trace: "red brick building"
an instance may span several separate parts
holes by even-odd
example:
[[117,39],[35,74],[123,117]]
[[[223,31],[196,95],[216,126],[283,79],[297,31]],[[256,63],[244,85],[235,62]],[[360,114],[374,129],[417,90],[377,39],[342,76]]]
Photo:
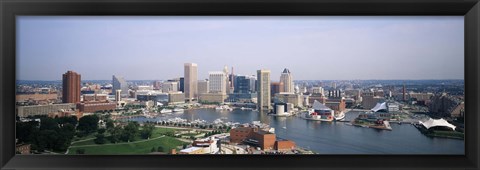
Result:
[[253,133],[253,128],[249,127],[239,127],[230,130],[230,142],[235,143],[242,143],[245,139],[253,137],[251,135],[252,131]]
[[78,108],[80,112],[93,113],[99,111],[104,111],[115,110],[116,106],[116,103],[112,102],[89,102],[87,103],[78,103],[77,106],[77,110]]
[[246,141],[248,141],[255,142],[258,146],[264,150],[274,149],[275,142],[276,138],[276,135],[272,133],[266,131],[260,130],[257,129],[259,128],[247,127],[240,127],[230,130],[230,142],[233,143],[242,143]]
[[63,85],[62,102],[65,103],[76,103],[80,102],[81,90],[81,75],[77,73],[72,71],[68,71],[67,73],[63,74],[63,80],[62,78]]
[[342,99],[326,99],[324,104],[331,109],[337,112],[340,112],[345,110],[346,108],[346,104],[345,99],[341,98]]
[[296,144],[295,143],[295,142],[288,140],[278,140],[280,141],[276,141],[275,144],[274,148],[279,151],[287,151],[293,149],[295,149]]
[[255,131],[255,129],[254,128],[253,136],[252,138],[259,141],[258,142],[259,147],[263,149],[263,150],[267,150],[274,149],[275,142],[276,138],[276,135],[272,133],[265,131],[261,130]]

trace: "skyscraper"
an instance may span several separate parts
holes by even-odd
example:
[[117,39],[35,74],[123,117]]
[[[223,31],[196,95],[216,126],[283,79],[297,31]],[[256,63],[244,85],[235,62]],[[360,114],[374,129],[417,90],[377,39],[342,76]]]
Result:
[[241,75],[236,75],[234,79],[234,93],[242,93],[244,94],[249,93],[253,93],[255,89],[255,81],[254,77],[247,76]]
[[228,93],[230,92],[229,80],[228,67],[229,66],[224,66],[224,70],[223,70],[225,78],[225,85],[227,85],[223,88],[225,88],[225,92]]
[[283,82],[271,82],[271,96],[275,96],[274,95],[279,93],[282,92],[283,92],[284,87]]
[[198,83],[197,72],[197,64],[193,63],[185,63],[184,66],[184,83],[185,99],[191,101],[197,98],[198,92],[197,85],[198,87],[197,81]]
[[225,81],[226,77],[224,72],[209,72],[209,93],[217,93],[226,94],[227,92],[227,88],[225,88],[226,84],[227,81]]
[[81,90],[81,75],[75,72],[71,71],[67,71],[63,76],[62,78],[63,90],[62,88],[63,93],[62,102],[65,103],[76,103],[80,102]]
[[271,92],[270,87],[271,83],[270,82],[270,70],[257,70],[257,93],[258,109],[261,110],[270,110],[271,97],[270,92]]
[[293,79],[291,74],[289,70],[290,69],[285,68],[281,74],[280,81],[282,84],[283,82],[283,89],[280,90],[283,92],[293,93],[294,92],[294,88]]
[[234,86],[235,80],[234,69],[232,65],[232,71],[229,77],[230,83],[229,89],[229,93],[234,93]]
[[180,77],[180,81],[178,82],[180,82],[179,87],[180,85],[179,90],[182,92],[184,92],[184,77]]
[[112,78],[112,93],[115,93],[117,89],[118,90],[121,90],[121,96],[124,97],[128,97],[129,94],[128,89],[128,85],[124,78],[119,76],[113,75]]

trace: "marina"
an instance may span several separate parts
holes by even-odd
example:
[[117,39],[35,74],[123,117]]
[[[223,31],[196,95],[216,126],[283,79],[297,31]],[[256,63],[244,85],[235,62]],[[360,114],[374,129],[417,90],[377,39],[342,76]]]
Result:
[[221,111],[213,109],[195,109],[185,110],[183,114],[165,114],[165,116],[159,116],[152,118],[141,116],[125,118],[124,120],[143,122],[150,121],[150,122],[172,120],[177,120],[178,122],[193,123],[208,125],[213,124],[216,120],[217,125],[235,125],[254,122],[267,124],[274,129],[276,135],[280,138],[294,140],[298,146],[315,152],[321,154],[424,154],[464,154],[464,140],[441,138],[435,138],[424,135],[415,127],[413,123],[402,122],[401,124],[389,122],[389,126],[393,129],[388,131],[371,128],[366,128],[353,126],[350,122],[356,118],[365,111],[354,110],[346,112],[344,120],[326,122],[306,120],[299,115],[287,117],[280,117],[270,116],[265,113],[261,113],[257,111],[236,109],[229,111]]

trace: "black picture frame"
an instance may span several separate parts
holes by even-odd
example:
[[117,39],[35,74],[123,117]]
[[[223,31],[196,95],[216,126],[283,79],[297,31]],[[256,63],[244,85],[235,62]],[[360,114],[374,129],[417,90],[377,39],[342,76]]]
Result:
[[[5,169],[64,169],[68,168],[85,169],[111,169],[115,168],[128,169],[267,169],[416,169],[479,169],[479,136],[480,122],[478,114],[479,108],[479,75],[480,5],[477,0],[324,0],[183,0],[106,0],[102,1],[78,0],[1,0],[0,5],[1,68],[0,73],[0,168]],[[465,97],[466,104],[465,133],[465,155],[458,156],[450,155],[283,155],[279,156],[265,155],[223,155],[219,156],[211,155],[143,155],[121,156],[77,155],[15,155],[15,75],[16,67],[15,60],[16,30],[15,17],[19,15],[130,15],[134,16],[147,15],[201,15],[208,16],[219,15],[248,16],[262,15],[298,16],[307,15],[457,15],[465,17]]]

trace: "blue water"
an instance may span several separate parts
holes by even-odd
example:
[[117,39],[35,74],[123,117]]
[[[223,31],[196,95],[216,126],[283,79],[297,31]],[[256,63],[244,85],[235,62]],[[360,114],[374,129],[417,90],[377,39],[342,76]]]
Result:
[[[168,118],[178,117],[189,120],[201,119],[212,123],[216,119],[223,117],[227,118],[224,122],[229,121],[243,123],[248,123],[259,120],[264,123],[268,124],[275,129],[276,137],[292,140],[299,146],[309,149],[317,153],[324,154],[450,154],[464,154],[464,140],[428,137],[420,133],[413,125],[407,124],[400,125],[392,123],[392,131],[381,130],[351,126],[341,122],[326,122],[307,120],[295,116],[289,117],[278,117],[270,116],[254,111],[247,110],[221,111],[217,111],[213,109],[200,109],[196,110],[187,110],[182,114],[172,114],[165,117],[159,117],[152,119],[141,117],[130,119],[137,121],[153,121],[164,120]],[[346,115],[346,120],[353,120],[360,112],[348,112]]]

